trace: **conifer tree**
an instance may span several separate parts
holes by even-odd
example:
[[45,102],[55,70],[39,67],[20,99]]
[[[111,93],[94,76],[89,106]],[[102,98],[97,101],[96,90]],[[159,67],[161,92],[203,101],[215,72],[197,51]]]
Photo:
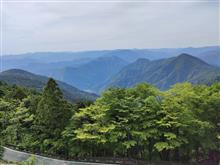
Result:
[[68,103],[64,101],[62,93],[57,84],[56,81],[51,78],[50,78],[47,83],[42,95],[42,97],[38,104],[36,114],[36,124],[40,133],[47,135],[47,138],[59,137],[60,134],[66,125],[69,119],[70,115],[70,111]]

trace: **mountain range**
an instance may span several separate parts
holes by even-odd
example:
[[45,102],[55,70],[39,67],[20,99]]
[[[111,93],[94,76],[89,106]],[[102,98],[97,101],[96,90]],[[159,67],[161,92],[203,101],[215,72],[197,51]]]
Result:
[[[6,82],[8,84],[13,85],[17,85],[23,87],[25,87],[37,90],[39,91],[43,89],[43,88],[46,84],[48,80],[48,77],[37,75],[23,70],[17,69],[12,69],[0,73],[0,81]],[[95,100],[97,97],[97,95],[95,94],[85,92],[78,89],[72,86],[60,81],[57,81],[57,82],[63,93],[65,98],[70,101],[89,100]]]
[[[81,64],[97,58],[102,57],[113,56],[118,57],[128,62],[133,62],[140,58],[146,58],[150,60],[154,60],[172,57],[177,56],[180,54],[185,53],[190,54],[201,59],[210,64],[220,66],[220,46],[210,46],[206,47],[201,47],[193,48],[195,47],[179,48],[170,48],[148,49],[127,49],[105,50],[90,51],[72,52],[41,52],[29,53],[13,55],[7,54],[8,55],[3,55],[2,59],[4,64],[3,67],[4,70],[15,68],[24,69],[25,66],[27,70],[32,68],[30,66],[36,67],[40,64],[54,65],[56,67],[73,67]],[[211,56],[213,58],[208,58]]]
[[51,76],[57,79],[67,83],[85,91],[96,92],[99,87],[104,85],[112,76],[119,72],[122,68],[128,64],[127,62],[123,60],[118,57],[112,56],[108,56],[106,57],[100,57],[89,62],[78,67],[67,67],[54,71]]
[[[192,47],[184,48],[144,49],[125,49],[92,51],[76,52],[49,52],[29,53],[15,56],[13,55],[3,56],[3,69],[6,70],[15,68],[27,71],[32,73],[36,76],[40,75],[44,76],[44,85],[48,77],[52,77],[70,87],[81,90],[98,94],[107,88],[113,86],[129,87],[141,82],[148,82],[158,87],[163,90],[168,88],[175,83],[187,81],[194,83],[208,83],[220,80],[219,79],[220,55],[220,46],[209,46],[211,47],[190,48]],[[28,74],[23,74],[27,77]]]
[[186,54],[182,54],[178,56],[165,59],[158,60],[152,61],[145,59],[140,59],[130,64],[125,67],[118,73],[111,78],[111,79],[102,90],[112,86],[126,87],[130,87],[135,85],[141,82],[146,82],[154,85],[163,90],[167,89],[171,86],[177,83],[185,82],[198,83],[203,83],[207,84],[220,78],[220,68],[218,67],[212,66],[197,58],[193,56]]

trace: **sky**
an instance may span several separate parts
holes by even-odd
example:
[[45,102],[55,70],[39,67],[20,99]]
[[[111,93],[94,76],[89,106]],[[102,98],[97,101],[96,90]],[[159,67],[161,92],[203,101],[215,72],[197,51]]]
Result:
[[49,0],[45,2],[38,0],[33,1],[27,0],[3,0],[1,14],[2,22],[1,26],[2,34],[2,50],[3,54],[16,54],[30,52],[55,51],[73,51],[92,50],[115,49],[138,48],[163,48],[186,47],[197,47],[204,46],[219,45],[220,8],[219,1],[207,0],[209,1],[168,1],[164,0],[156,1],[117,1],[90,1],[88,0],[83,2],[77,1],[74,2],[70,0],[66,1],[59,0],[55,2]]

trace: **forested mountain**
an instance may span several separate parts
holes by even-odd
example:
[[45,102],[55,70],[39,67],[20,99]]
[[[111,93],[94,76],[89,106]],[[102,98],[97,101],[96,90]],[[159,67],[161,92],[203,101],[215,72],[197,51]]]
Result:
[[[39,73],[39,70],[44,72],[40,74],[48,74],[47,70],[53,68],[57,69],[67,67],[75,67],[90,61],[90,60],[95,59],[100,57],[113,56],[118,57],[124,60],[129,62],[133,62],[140,58],[146,58],[152,60],[174,57],[182,53],[187,53],[204,60],[205,62],[219,66],[220,66],[220,60],[219,62],[220,54],[220,46],[210,46],[208,47],[201,47],[195,48],[191,47],[185,48],[172,48],[150,49],[127,49],[105,50],[90,51],[72,52],[40,52],[30,53],[15,55],[11,55],[3,56],[3,69],[6,70],[16,68],[22,69],[36,73]],[[40,70],[40,66],[45,69]]]
[[[0,81],[3,81],[9,84],[15,84],[19,86],[36,89],[37,90],[42,90],[48,80],[48,77],[37,75],[31,73],[23,70],[17,69],[13,69],[5,71],[1,73],[0,74]],[[57,81],[58,84],[64,94],[64,97],[69,100],[71,101],[84,100],[95,100],[97,97],[97,95],[85,92],[78,89],[72,86],[67,84],[60,81]]]
[[204,61],[208,61],[207,62],[212,65],[219,66],[220,68],[220,48],[218,49],[212,50],[205,52],[200,53],[202,54],[200,54],[196,56],[200,58]]
[[[115,85],[130,86],[143,81],[151,83],[164,90],[174,83],[188,80],[193,83],[202,82],[206,83],[210,81],[217,82],[220,78],[216,77],[214,72],[204,78],[199,74],[204,75],[210,71],[211,66],[203,68],[200,73],[194,73],[195,66],[188,68],[189,75],[185,77],[182,74],[184,69],[183,64],[184,60],[179,62],[178,66],[182,66],[182,70],[177,67],[173,67],[173,74],[167,73],[169,69],[168,69],[163,65],[169,65],[170,58],[176,59],[174,58],[184,52],[200,59],[213,66],[220,66],[220,46],[212,46],[208,47],[193,48],[191,47],[185,48],[173,48],[151,49],[125,49],[107,50],[93,51],[71,52],[48,52],[30,53],[14,56],[3,56],[3,70],[6,70],[15,68],[25,70],[32,73],[54,78],[78,88],[81,90],[98,93],[110,85]],[[149,59],[151,61],[149,66],[145,65],[144,59]],[[134,68],[132,69],[128,69],[128,74],[120,70],[124,68]],[[136,60],[144,62],[141,66],[137,66]],[[135,78],[129,76],[131,70],[132,70],[132,75],[135,69]],[[206,64],[201,64],[205,66]]]
[[66,67],[77,67],[81,65],[85,64],[91,60],[93,59],[88,58],[84,58],[72,60],[62,61],[52,62],[40,61],[42,60],[27,59],[23,58],[21,59],[17,58],[19,59],[3,59],[3,69],[6,70],[13,69],[15,68],[24,70],[28,71],[32,73],[38,74],[46,76],[50,76],[59,69]]
[[182,54],[177,57],[174,57],[166,59],[151,61],[144,59],[140,59],[133,63],[128,65],[121,70],[117,75],[113,76],[111,80],[108,83],[106,87],[115,86],[126,87],[130,87],[135,85],[141,82],[147,82],[156,86],[163,90],[168,88],[172,85],[178,83],[184,82],[186,81],[194,83],[208,83],[220,77],[220,68],[212,66],[197,58],[187,54]]
[[146,56],[144,56],[144,57],[151,60],[154,60],[168,58],[177,56],[184,53],[187,54],[189,54],[203,60],[204,61],[209,64],[217,66],[220,66],[220,47],[218,46],[209,46],[205,47],[201,47],[195,48],[195,47],[177,48],[170,48],[152,49],[147,49],[137,50]]
[[53,77],[76,87],[83,90],[94,91],[96,92],[99,87],[106,83],[107,80],[112,76],[118,72],[126,65],[128,64],[127,62],[117,57],[113,56],[108,56],[106,57],[102,57],[98,58],[78,67],[74,68],[70,67],[66,67],[62,69],[56,70],[52,76]]

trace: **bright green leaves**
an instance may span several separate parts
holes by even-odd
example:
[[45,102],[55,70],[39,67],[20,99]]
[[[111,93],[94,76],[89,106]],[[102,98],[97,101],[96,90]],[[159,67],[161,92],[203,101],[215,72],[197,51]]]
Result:
[[157,142],[154,146],[160,153],[161,151],[170,149],[169,144],[166,142]]
[[173,133],[164,133],[164,137],[169,140],[176,139],[176,135]]
[[[174,152],[182,146],[184,151],[187,150],[188,145],[190,150],[194,143],[201,146],[208,146],[208,141],[207,134],[212,129],[212,125],[207,121],[202,120],[200,115],[204,113],[200,106],[208,100],[203,96],[207,96],[207,87],[203,86],[197,86],[195,87],[188,83],[174,85],[170,90],[163,92],[158,91],[156,88],[146,84],[140,84],[133,88],[127,89],[113,88],[103,93],[103,95],[92,105],[86,108],[83,108],[75,114],[73,118],[77,126],[75,131],[73,131],[75,135],[75,140],[79,140],[82,142],[88,142],[95,143],[98,145],[108,146],[109,150],[125,154],[130,154],[139,146],[144,146],[144,151],[138,151],[143,152],[150,156],[154,153],[159,152],[163,153],[161,157],[163,160],[164,153]],[[213,96],[213,102],[215,100],[218,108],[217,100],[214,93]],[[114,145],[114,148],[109,147]]]
[[[50,79],[42,94],[34,94],[29,91],[18,90],[18,95],[12,97],[13,91],[1,87],[2,92],[0,102],[0,124],[1,138],[3,137],[6,142],[22,147],[50,154],[63,154],[69,157],[89,157],[94,156],[139,158],[153,160],[189,160],[190,158],[197,159],[196,155],[202,154],[205,156],[208,151],[220,148],[220,84],[215,84],[209,87],[201,85],[194,85],[187,83],[177,84],[167,91],[160,91],[148,84],[140,84],[135,87],[127,89],[121,88],[112,88],[104,92],[94,103],[82,102],[72,105],[64,100],[58,86],[54,80]],[[25,95],[20,95],[24,92]]]
[[174,150],[176,148],[181,146],[181,142],[180,142],[177,140],[172,140],[174,141],[162,142],[158,142],[153,146],[157,149],[156,150],[160,152],[166,150]]
[[123,147],[124,145],[126,149],[129,149],[133,147],[137,144],[137,141],[133,140],[130,140],[123,142]]
[[114,146],[114,148],[109,147],[109,150],[112,149],[116,151],[129,152],[138,144],[142,144],[143,145],[148,144],[149,139],[154,139],[158,136],[157,122],[157,118],[159,114],[160,106],[159,92],[154,88],[146,84],[141,84],[134,88],[128,89],[113,88],[103,93],[102,97],[97,100],[94,105],[86,108],[80,109],[80,111],[74,115],[73,119],[79,127],[74,131],[77,140],[86,141],[92,141],[98,144],[104,144]]

